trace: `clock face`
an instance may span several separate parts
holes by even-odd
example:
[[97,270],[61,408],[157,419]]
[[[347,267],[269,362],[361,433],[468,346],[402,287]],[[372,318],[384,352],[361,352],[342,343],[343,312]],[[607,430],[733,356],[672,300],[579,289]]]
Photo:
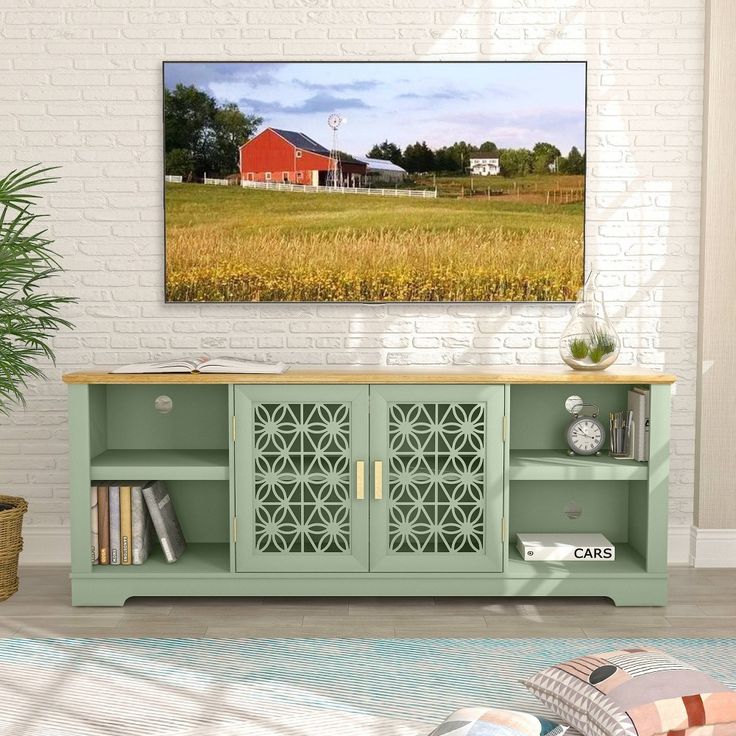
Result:
[[567,438],[571,449],[578,454],[587,455],[594,454],[600,450],[604,443],[605,438],[602,425],[595,419],[588,417],[583,417],[571,423],[568,429]]

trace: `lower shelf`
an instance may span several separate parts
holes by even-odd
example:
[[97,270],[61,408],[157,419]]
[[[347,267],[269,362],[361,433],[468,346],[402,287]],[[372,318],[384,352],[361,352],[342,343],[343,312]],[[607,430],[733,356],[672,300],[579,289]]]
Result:
[[[568,579],[617,577],[648,574],[644,559],[629,544],[616,544],[616,559],[612,561],[524,561],[513,543],[509,548],[508,566],[504,573],[484,574],[467,574],[467,578],[538,578],[563,577]],[[167,563],[160,547],[156,547],[144,565],[116,566],[108,565],[92,567],[92,576],[117,578],[154,576],[169,577],[184,575],[230,574],[230,556],[228,543],[190,543],[181,558],[176,563]],[[238,573],[235,577],[291,577],[292,573],[262,573],[256,574]],[[320,574],[303,574],[306,579],[318,577],[342,577],[332,573]],[[371,578],[391,578],[392,574],[363,574]],[[435,577],[430,572],[423,576]],[[440,572],[437,577],[444,577]]]
[[169,563],[165,560],[162,549],[158,546],[154,547],[150,556],[143,565],[95,565],[92,570],[92,575],[95,579],[100,578],[143,578],[152,576],[169,578],[180,576],[196,576],[220,573],[221,574],[230,574],[230,552],[228,543],[189,543],[181,558],[173,563]]

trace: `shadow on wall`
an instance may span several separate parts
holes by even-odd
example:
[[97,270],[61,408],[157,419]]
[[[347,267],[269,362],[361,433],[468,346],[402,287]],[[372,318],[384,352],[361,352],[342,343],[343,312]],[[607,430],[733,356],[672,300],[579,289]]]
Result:
[[[694,453],[695,367],[697,343],[696,315],[698,268],[699,204],[698,198],[700,133],[695,121],[680,118],[681,104],[700,104],[700,92],[685,78],[678,84],[675,71],[687,71],[686,61],[661,57],[657,44],[636,28],[621,32],[621,11],[587,11],[585,0],[576,0],[565,12],[549,11],[559,19],[542,28],[537,17],[522,24],[524,13],[518,13],[517,25],[502,25],[505,10],[480,0],[463,11],[442,13],[448,20],[425,52],[431,58],[478,58],[513,60],[588,60],[587,120],[586,273],[598,272],[598,283],[605,293],[609,315],[623,339],[618,365],[636,364],[675,372],[679,379],[673,399],[673,433],[670,492],[672,516],[689,523],[692,513]],[[570,315],[569,304],[469,304],[448,306],[389,306],[381,341],[396,341],[396,333],[405,335],[412,345],[382,345],[381,362],[396,365],[509,365],[560,364],[557,341]],[[656,14],[639,13],[641,23],[657,24]],[[415,320],[414,333],[405,330],[401,320]],[[656,72],[676,69],[665,78]]]

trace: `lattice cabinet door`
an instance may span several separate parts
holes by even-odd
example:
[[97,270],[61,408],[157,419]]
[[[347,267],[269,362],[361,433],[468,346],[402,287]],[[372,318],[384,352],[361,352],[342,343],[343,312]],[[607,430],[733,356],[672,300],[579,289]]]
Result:
[[234,447],[235,460],[236,568],[240,571],[364,572],[368,570],[368,386],[238,386],[234,388],[237,429]]
[[456,572],[501,571],[503,555],[502,537],[504,448],[503,443],[504,386],[473,386],[371,386],[371,570],[382,572]]

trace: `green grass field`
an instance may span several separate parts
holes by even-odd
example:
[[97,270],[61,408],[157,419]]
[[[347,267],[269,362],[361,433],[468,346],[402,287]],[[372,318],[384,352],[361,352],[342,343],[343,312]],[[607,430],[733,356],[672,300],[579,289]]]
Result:
[[341,194],[307,194],[185,184],[166,184],[167,300],[176,301],[548,301],[573,299],[581,284],[583,269],[583,204],[547,205],[516,201],[511,197],[463,199],[413,199]]

